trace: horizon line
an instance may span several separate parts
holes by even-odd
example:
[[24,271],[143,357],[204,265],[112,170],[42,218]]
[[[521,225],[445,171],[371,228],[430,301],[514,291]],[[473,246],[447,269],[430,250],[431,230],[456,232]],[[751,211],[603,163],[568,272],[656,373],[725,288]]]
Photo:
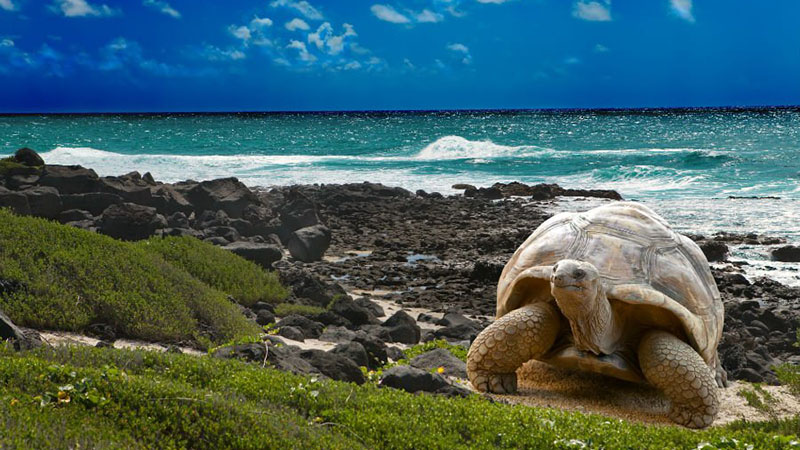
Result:
[[236,114],[249,115],[310,114],[409,113],[474,113],[487,112],[504,113],[527,112],[561,112],[565,113],[576,112],[654,112],[673,111],[684,112],[721,110],[738,112],[772,110],[800,110],[800,104],[790,104],[786,105],[739,105],[717,106],[670,106],[648,107],[591,107],[587,108],[575,107],[527,108],[456,108],[434,109],[350,109],[332,110],[320,109],[297,110],[175,110],[147,111],[143,110],[125,111],[47,111],[25,112],[0,112],[0,116],[65,115],[215,115]]

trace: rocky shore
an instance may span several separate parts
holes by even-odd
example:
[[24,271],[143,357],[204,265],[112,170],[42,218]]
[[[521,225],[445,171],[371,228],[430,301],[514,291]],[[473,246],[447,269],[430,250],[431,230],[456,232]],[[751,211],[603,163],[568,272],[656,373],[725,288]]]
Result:
[[[296,372],[311,373],[361,383],[366,379],[358,367],[378,368],[387,361],[402,359],[400,348],[437,338],[465,346],[488,324],[494,314],[496,282],[507,259],[538,225],[555,213],[553,199],[562,196],[622,199],[613,191],[566,189],[556,185],[499,184],[486,188],[463,185],[464,195],[447,196],[368,183],[333,185],[307,185],[251,189],[234,178],[169,184],[157,182],[150,174],[132,173],[117,177],[99,177],[93,170],[77,166],[47,165],[33,150],[23,149],[0,163],[0,204],[21,214],[43,217],[129,241],[157,235],[190,235],[223,247],[279,273],[282,282],[293,291],[287,303],[315,307],[280,316],[273,305],[262,303],[242,311],[260,325],[275,323],[278,336],[270,336],[266,344],[242,344],[217,351],[218,357],[240,357]],[[724,265],[728,245],[737,241],[766,246],[782,242],[779,237],[720,234],[711,237],[693,236],[711,261],[721,262],[713,272],[726,306],[725,328],[719,351],[729,378],[773,383],[778,382],[770,367],[785,362],[800,364],[800,349],[795,345],[800,317],[800,289],[785,286],[767,278],[748,280],[733,263]],[[385,384],[413,391],[425,390],[460,396],[465,392],[429,369],[445,366],[447,375],[463,378],[463,367],[445,351],[383,374]],[[327,343],[331,350],[276,344],[308,342]],[[793,247],[777,249],[775,258],[796,258]],[[403,309],[392,313],[382,306],[388,303]]]

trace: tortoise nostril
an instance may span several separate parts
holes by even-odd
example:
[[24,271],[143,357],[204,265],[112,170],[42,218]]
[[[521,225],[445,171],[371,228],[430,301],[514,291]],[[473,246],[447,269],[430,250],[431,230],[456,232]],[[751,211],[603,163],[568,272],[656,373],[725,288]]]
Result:
[[579,280],[585,277],[586,273],[584,270],[580,269],[576,269],[573,273],[573,277],[577,280]]

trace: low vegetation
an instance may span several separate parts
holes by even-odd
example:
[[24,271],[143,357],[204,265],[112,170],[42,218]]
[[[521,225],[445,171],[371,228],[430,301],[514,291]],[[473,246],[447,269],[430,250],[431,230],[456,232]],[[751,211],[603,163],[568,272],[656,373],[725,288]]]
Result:
[[315,316],[325,312],[327,310],[321,307],[308,305],[285,303],[280,303],[275,308],[275,314],[280,317],[282,317],[293,314],[304,316]]
[[212,287],[230,295],[240,304],[248,306],[260,301],[276,303],[286,298],[288,294],[287,290],[281,285],[276,274],[265,270],[261,267],[226,250],[191,237],[180,237],[152,238],[138,243],[147,250],[159,253],[164,259]]
[[772,421],[754,424],[742,423],[697,432],[673,426],[645,426],[599,416],[490,402],[476,395],[464,399],[412,394],[368,384],[361,386],[288,374],[254,364],[203,357],[128,350],[61,347],[18,354],[0,347],[0,446],[27,448],[124,447],[261,448],[495,448],[753,448],[786,448],[797,444],[798,420]]
[[[18,325],[41,329],[80,331],[95,323],[108,324],[121,336],[161,342],[190,342],[206,346],[243,335],[258,333],[258,327],[246,320],[224,292],[213,288],[193,276],[181,267],[168,262],[157,252],[144,245],[119,241],[106,236],[41,219],[17,216],[5,210],[0,210],[0,278],[17,281],[22,287],[14,292],[7,292],[0,296],[0,308]],[[196,245],[195,252],[208,251],[208,260],[219,256],[211,245]]]

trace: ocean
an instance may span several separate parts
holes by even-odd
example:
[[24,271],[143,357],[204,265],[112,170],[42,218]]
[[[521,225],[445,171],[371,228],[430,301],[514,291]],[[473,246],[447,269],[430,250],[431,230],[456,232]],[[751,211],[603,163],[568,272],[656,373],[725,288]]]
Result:
[[[117,175],[136,170],[166,182],[234,176],[252,187],[308,183],[380,182],[389,185],[451,194],[455,182],[486,186],[496,182],[557,183],[566,188],[615,189],[628,199],[641,201],[653,207],[680,231],[707,234],[719,231],[752,232],[786,237],[791,243],[800,244],[800,108],[765,108],[751,109],[518,111],[186,114],[28,115],[0,116],[0,144],[8,154],[23,146],[35,148],[49,164],[78,164],[95,169],[100,175]],[[736,247],[731,259],[748,261],[747,276],[767,274],[787,284],[800,285],[799,265],[769,261],[766,248]],[[561,200],[554,208],[577,210],[591,207],[595,201]]]

